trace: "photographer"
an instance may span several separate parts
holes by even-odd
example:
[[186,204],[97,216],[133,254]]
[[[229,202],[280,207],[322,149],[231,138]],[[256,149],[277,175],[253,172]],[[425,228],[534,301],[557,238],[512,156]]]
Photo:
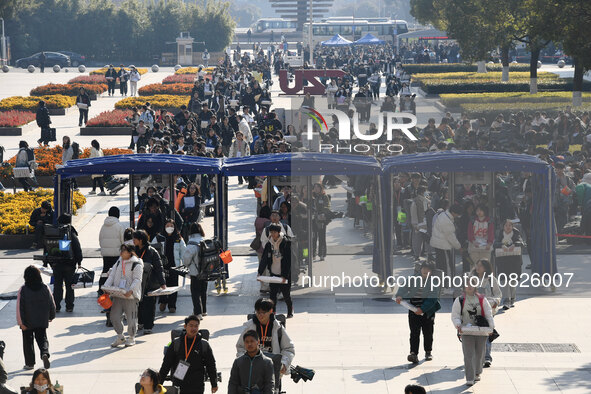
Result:
[[242,336],[246,353],[236,359],[233,364],[228,385],[228,394],[260,393],[263,394],[273,394],[275,385],[274,378],[274,370],[272,360],[263,354],[259,347],[259,337],[256,331],[250,330],[245,333]]
[[[272,300],[267,298],[259,298],[255,304],[255,314],[253,318],[244,323],[242,333],[236,345],[237,353],[237,358],[244,354],[246,350],[243,335],[247,332],[252,330],[256,331],[260,339],[259,347],[264,353],[281,354],[281,375],[286,374],[295,355],[295,351],[293,343],[287,333],[285,329],[276,318],[274,312],[274,304]],[[280,382],[276,382],[278,386]]]

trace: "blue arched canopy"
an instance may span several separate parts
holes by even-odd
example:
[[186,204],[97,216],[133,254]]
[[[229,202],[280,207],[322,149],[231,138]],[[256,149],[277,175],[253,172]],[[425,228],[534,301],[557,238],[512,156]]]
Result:
[[[532,187],[533,201],[531,226],[530,230],[531,254],[530,258],[534,272],[552,274],[557,272],[556,261],[556,236],[553,209],[553,200],[555,184],[555,174],[552,167],[547,163],[534,156],[522,154],[516,154],[497,152],[473,151],[442,151],[416,154],[410,154],[387,157],[382,160],[382,167],[385,175],[402,172],[525,172],[532,173]],[[390,176],[385,176],[383,189],[384,201],[391,201]],[[385,217],[392,217],[390,204],[383,204],[382,211]],[[386,233],[391,234],[390,220],[386,220],[384,224]],[[390,256],[390,244],[386,242],[386,256]]]

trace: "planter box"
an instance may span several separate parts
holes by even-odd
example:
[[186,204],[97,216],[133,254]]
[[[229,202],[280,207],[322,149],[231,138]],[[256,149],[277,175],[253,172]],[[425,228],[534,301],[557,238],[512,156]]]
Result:
[[22,128],[20,127],[0,127],[0,136],[21,136],[22,134]]
[[62,116],[66,114],[66,108],[61,108],[53,109],[49,108],[48,111],[50,116]]
[[[4,250],[15,249],[30,249],[35,239],[34,235],[30,234],[31,235],[0,235],[0,249]],[[42,254],[42,250],[39,250],[39,254]]]
[[122,135],[131,136],[131,127],[80,127],[80,135],[90,136],[111,135]]

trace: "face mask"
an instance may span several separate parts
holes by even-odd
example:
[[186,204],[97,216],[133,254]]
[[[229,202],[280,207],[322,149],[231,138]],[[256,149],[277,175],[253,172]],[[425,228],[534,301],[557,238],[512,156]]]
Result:
[[171,234],[174,232],[174,228],[172,227],[166,227],[165,229],[166,233]]
[[35,390],[40,391],[44,391],[48,388],[48,384],[40,385],[34,384],[34,386]]

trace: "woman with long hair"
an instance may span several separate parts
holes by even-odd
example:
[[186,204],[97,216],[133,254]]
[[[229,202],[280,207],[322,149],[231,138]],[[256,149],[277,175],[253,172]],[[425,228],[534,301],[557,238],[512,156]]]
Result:
[[31,382],[26,392],[28,394],[55,394],[56,392],[50,378],[49,372],[45,368],[41,368],[34,371]]
[[[169,219],[165,222],[164,229],[164,234],[158,235],[151,243],[160,242],[164,244],[163,249],[166,259],[162,261],[165,274],[166,286],[178,286],[178,274],[171,268],[178,267],[182,264],[182,257],[186,248],[186,244],[180,232],[177,228],[174,219]],[[176,313],[177,292],[173,294],[159,297],[159,308],[161,312],[165,312],[167,305],[170,313]]]
[[[96,194],[97,185],[99,186],[101,191],[98,195],[102,196],[106,195],[104,188],[104,181],[102,175],[91,175],[93,187],[89,194]],[[96,139],[91,141],[91,145],[90,158],[103,157],[104,155],[99,143]]]

